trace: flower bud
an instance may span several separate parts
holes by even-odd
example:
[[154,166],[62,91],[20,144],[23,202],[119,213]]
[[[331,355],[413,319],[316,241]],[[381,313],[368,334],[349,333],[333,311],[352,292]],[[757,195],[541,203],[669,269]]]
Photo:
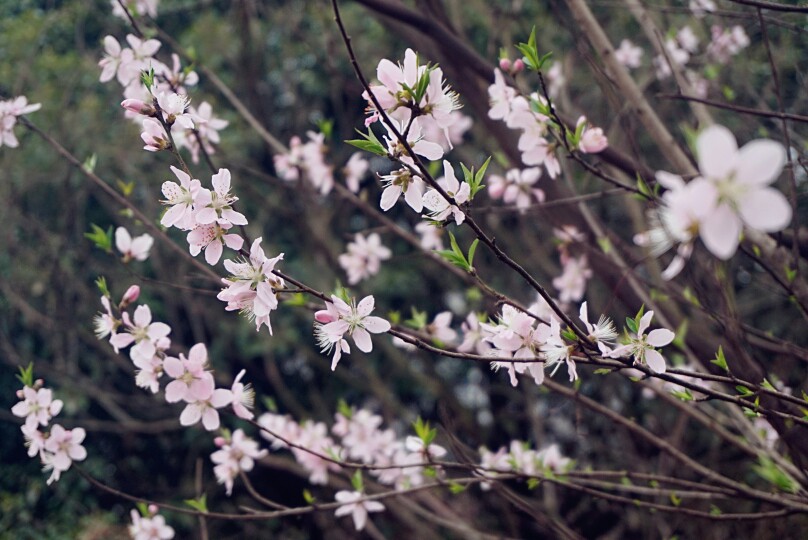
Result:
[[154,106],[152,105],[137,99],[127,99],[121,102],[121,106],[127,110],[133,112],[137,114],[141,114],[147,116],[155,116],[156,110]]
[[336,320],[331,313],[326,310],[320,310],[315,313],[315,320],[323,324],[327,324]]
[[522,59],[521,58],[516,60],[515,60],[513,64],[513,69],[512,73],[514,74],[522,72],[524,69],[525,65]]
[[148,512],[152,515],[154,515],[158,513],[159,509],[158,505],[152,504],[148,506]]
[[223,447],[226,443],[226,441],[224,437],[218,436],[214,438],[214,444],[218,447]]
[[138,285],[131,285],[126,291],[123,296],[119,305],[119,309],[123,310],[138,299],[140,293],[140,289]]
[[510,59],[502,57],[499,61],[499,65],[500,69],[506,72],[510,71],[512,66],[511,63]]

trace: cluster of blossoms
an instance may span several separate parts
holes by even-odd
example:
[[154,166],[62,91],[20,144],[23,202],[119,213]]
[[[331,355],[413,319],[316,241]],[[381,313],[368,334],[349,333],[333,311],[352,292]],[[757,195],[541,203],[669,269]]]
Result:
[[170,206],[161,220],[161,224],[166,227],[174,227],[187,232],[190,253],[195,256],[204,250],[207,263],[211,265],[217,264],[221,257],[225,246],[237,251],[243,247],[243,239],[240,235],[228,232],[235,225],[240,226],[248,224],[244,215],[234,210],[232,206],[238,199],[230,193],[231,175],[228,169],[220,169],[211,179],[213,190],[201,187],[201,182],[197,179],[192,179],[188,173],[171,166],[171,169],[180,183],[169,181],[163,183],[162,192],[165,197],[163,204]]
[[16,148],[19,144],[12,128],[16,125],[18,117],[25,114],[39,110],[42,104],[28,104],[26,96],[19,96],[9,100],[0,100],[0,148],[4,145],[11,148]]
[[[51,470],[51,474],[47,481],[48,485],[60,479],[61,474],[69,469],[74,461],[83,461],[87,455],[86,449],[81,445],[87,433],[80,427],[69,430],[58,424],[49,425],[52,419],[61,411],[64,403],[60,400],[55,400],[51,389],[45,388],[42,380],[36,380],[17,391],[17,396],[21,401],[12,407],[11,411],[16,417],[25,418],[25,422],[21,429],[25,439],[29,457],[39,456],[45,471]],[[41,428],[49,428],[49,431],[41,431]]]
[[[304,144],[299,137],[295,136],[290,140],[288,153],[275,154],[273,159],[277,175],[287,181],[296,181],[305,178],[317,191],[326,196],[332,189],[334,184],[333,167],[326,162],[325,157],[326,153],[325,134],[308,131],[308,141]],[[346,178],[346,184],[358,183],[358,179],[365,173],[361,170],[363,163],[354,161],[349,170],[351,176]],[[363,169],[367,169],[366,162]],[[356,174],[359,170],[362,174]]]
[[552,285],[559,291],[559,301],[566,303],[580,301],[584,296],[587,282],[592,276],[592,270],[589,268],[586,255],[574,256],[570,253],[570,247],[573,243],[585,241],[585,237],[573,226],[566,226],[559,229],[554,229],[554,235],[556,240],[562,266],[562,274],[553,279]]
[[492,199],[502,199],[505,204],[515,204],[516,208],[523,212],[534,202],[544,202],[545,196],[544,191],[535,186],[541,176],[541,169],[537,167],[522,169],[509,169],[504,176],[498,175],[491,175],[488,180],[488,192]]
[[231,435],[227,434],[223,437],[215,437],[214,442],[219,449],[211,455],[211,459],[214,464],[214,473],[218,482],[225,485],[228,497],[232,494],[232,490],[235,478],[242,472],[248,472],[253,469],[255,461],[267,455],[269,450],[259,448],[258,443],[246,436],[243,430],[237,429]]
[[[371,85],[370,89],[375,99],[390,118],[400,123],[403,129],[411,120],[419,119],[418,134],[413,136],[414,141],[420,140],[420,129],[442,132],[448,145],[451,146],[450,128],[462,120],[460,116],[452,113],[461,107],[456,94],[443,79],[442,69],[436,66],[420,64],[416,52],[407,48],[403,64],[396,64],[389,60],[382,59],[377,68],[378,85]],[[380,119],[380,114],[369,94],[365,92],[363,96],[368,102],[368,114],[366,127]]]
[[346,334],[351,337],[357,347],[363,352],[372,352],[372,344],[370,333],[377,334],[387,332],[391,327],[390,323],[382,318],[370,315],[376,305],[373,296],[368,296],[364,298],[356,305],[353,300],[350,305],[340,298],[332,294],[332,302],[325,302],[326,309],[315,312],[315,334],[323,353],[329,353],[334,348],[331,369],[335,370],[341,357],[342,353],[350,354],[350,346],[345,338]]
[[[476,473],[485,478],[496,479],[500,474],[513,473],[535,477],[548,471],[554,474],[565,474],[573,465],[572,460],[562,455],[558,445],[553,444],[541,450],[532,449],[528,443],[521,441],[515,440],[510,443],[509,447],[500,447],[496,453],[485,447],[479,447],[480,459],[480,469]],[[483,482],[480,487],[485,491],[491,488],[491,482]]]
[[273,258],[267,258],[261,246],[262,238],[258,238],[252,243],[249,258],[242,261],[226,260],[223,265],[232,274],[227,278],[221,280],[228,286],[218,294],[217,298],[227,303],[226,311],[238,310],[256,323],[256,330],[260,330],[261,325],[266,325],[271,335],[270,313],[278,307],[277,291],[284,287],[284,280],[273,273],[276,264],[283,259],[283,253]]
[[[502,360],[492,361],[491,366],[495,371],[503,368],[507,368],[512,386],[518,385],[517,374],[530,374],[537,385],[543,384],[546,368],[553,368],[553,374],[562,363],[566,363],[571,382],[578,378],[575,362],[572,356],[577,346],[568,343],[561,329],[560,323],[552,313],[541,313],[532,305],[530,314],[505,304],[497,322],[477,324],[479,330],[474,329],[475,339],[487,342],[494,347],[485,353],[489,356],[512,358],[521,362]],[[580,307],[579,318],[584,323],[588,339],[596,345],[604,357],[613,358],[632,356],[635,364],[644,364],[657,373],[664,373],[666,369],[664,357],[655,349],[668,345],[676,335],[668,329],[656,329],[645,335],[653,316],[653,310],[634,323],[636,327],[626,343],[615,347],[618,335],[611,320],[602,315],[596,324],[589,323],[586,301]],[[537,321],[537,316],[549,320],[549,324]]]
[[[696,96],[701,97],[706,97],[708,89],[708,81],[696,71],[686,68],[693,56],[698,54],[700,40],[690,26],[685,26],[665,41],[665,53],[655,57],[653,62],[656,69],[656,75],[659,80],[664,80],[672,75],[671,64],[684,69],[684,75]],[[705,52],[708,59],[719,64],[726,64],[750,44],[749,39],[742,26],[737,26],[727,29],[714,24],[711,28],[711,41],[707,46]]]
[[381,261],[389,259],[391,255],[391,251],[381,243],[381,238],[376,232],[367,236],[357,233],[353,242],[348,243],[347,252],[340,255],[337,260],[347,274],[349,284],[353,285],[378,273],[381,267]]
[[161,322],[153,322],[150,308],[145,303],[134,308],[134,315],[130,317],[127,307],[139,298],[139,289],[134,285],[126,293],[114,310],[108,296],[100,297],[105,311],[96,317],[96,335],[100,340],[109,336],[109,341],[117,353],[123,348],[131,346],[129,355],[137,371],[135,381],[138,386],[157,394],[160,388],[160,379],[164,374],[173,379],[164,387],[165,398],[168,403],[184,402],[186,405],[180,416],[180,423],[186,427],[201,422],[208,431],[218,429],[220,422],[217,410],[231,404],[234,412],[240,418],[253,418],[249,408],[253,406],[254,392],[241,382],[244,370],[237,375],[230,389],[216,388],[213,375],[209,368],[207,350],[203,343],[192,346],[187,357],[181,353],[176,357],[169,355],[171,327]]
[[[507,84],[501,71],[497,68],[494,73],[494,82],[488,89],[490,108],[488,114],[491,119],[504,121],[509,128],[522,131],[518,143],[522,161],[526,166],[543,166],[551,178],[556,178],[562,170],[555,154],[557,143],[548,141],[550,118],[539,110],[547,111],[549,106],[544,97],[535,92],[527,97],[518,94],[517,90]],[[586,153],[597,153],[602,151],[608,146],[608,142],[601,129],[588,125],[584,116],[578,122],[579,139],[575,143],[579,152]]]
[[173,528],[166,524],[165,518],[157,513],[158,509],[156,505],[149,505],[142,513],[135,509],[131,510],[130,514],[132,521],[128,528],[128,532],[133,540],[169,540],[174,538],[175,533]]
[[652,255],[658,256],[678,244],[677,254],[663,276],[670,280],[682,269],[692,250],[696,237],[700,237],[709,251],[721,259],[729,259],[736,252],[743,227],[764,232],[775,232],[784,229],[791,220],[792,208],[783,194],[769,185],[779,177],[786,160],[785,148],[778,142],[767,139],[754,140],[739,149],[732,133],[723,126],[714,125],[704,130],[698,137],[696,143],[699,161],[700,176],[688,182],[676,175],[662,171],[657,172],[656,178],[667,190],[663,196],[663,206],[650,212],[652,229],[635,237],[636,243],[650,248]]
[[[115,79],[124,87],[123,94],[125,99],[121,104],[126,110],[126,116],[139,124],[142,129],[141,137],[145,143],[144,150],[153,151],[169,149],[172,136],[177,148],[188,148],[195,164],[199,159],[200,147],[209,154],[216,152],[213,144],[220,142],[218,131],[229,125],[227,121],[214,117],[211,105],[204,101],[196,108],[190,105],[187,88],[197,85],[199,78],[194,71],[182,68],[179,56],[173,53],[170,67],[154,57],[162,45],[156,38],[143,40],[129,33],[126,38],[129,47],[124,47],[112,36],[105,36],[104,41],[105,55],[98,65],[103,69],[99,81],[106,82]],[[153,74],[148,77],[149,86],[144,85],[144,72]],[[164,125],[171,129],[171,138],[165,131]]]

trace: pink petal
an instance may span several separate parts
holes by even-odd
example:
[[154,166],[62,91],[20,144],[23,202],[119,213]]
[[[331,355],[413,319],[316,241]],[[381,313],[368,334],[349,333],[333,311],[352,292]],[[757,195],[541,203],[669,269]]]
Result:
[[386,332],[391,329],[391,324],[386,320],[379,317],[371,316],[364,318],[362,323],[364,328],[368,331],[372,333],[377,334]]
[[373,311],[375,304],[374,296],[370,295],[361,300],[357,306],[357,314],[362,317],[365,317]]
[[790,223],[792,216],[792,208],[785,196],[780,192],[772,188],[764,188],[748,192],[738,203],[738,210],[745,224],[751,228],[766,232],[774,232],[782,230]]
[[776,141],[765,139],[750,141],[740,149],[740,153],[738,167],[735,178],[737,182],[749,185],[769,185],[780,175],[786,160],[786,154],[784,146]]
[[655,329],[648,334],[646,341],[648,344],[654,347],[662,347],[667,345],[672,342],[675,337],[675,333],[667,329]]
[[364,328],[358,328],[352,333],[352,337],[358,348],[362,351],[366,353],[370,352],[372,349],[372,343],[370,335]]
[[700,225],[700,235],[707,249],[717,257],[721,259],[726,260],[733,256],[737,248],[741,231],[741,221],[738,217],[727,204],[722,204]]
[[666,370],[666,366],[664,358],[659,352],[649,349],[645,351],[645,361],[648,366],[653,372],[658,373],[664,373]]
[[394,206],[400,196],[402,192],[401,186],[395,185],[391,185],[383,190],[380,202],[380,207],[383,211],[387,211]]
[[699,168],[703,175],[713,178],[725,178],[733,171],[737,169],[739,155],[734,135],[725,126],[713,125],[704,130],[698,137],[696,143],[699,161]]
[[649,311],[643,315],[639,322],[637,335],[639,336],[643,335],[649,326],[654,314],[654,311]]

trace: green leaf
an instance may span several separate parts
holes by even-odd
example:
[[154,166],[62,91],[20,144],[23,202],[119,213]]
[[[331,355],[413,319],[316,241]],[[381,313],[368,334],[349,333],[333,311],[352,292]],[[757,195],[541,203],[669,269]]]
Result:
[[96,286],[103,295],[109,298],[112,297],[108,289],[106,280],[104,276],[99,276],[95,281]]
[[689,389],[685,389],[682,391],[677,390],[673,390],[669,393],[675,397],[681,400],[686,402],[695,400]]
[[412,309],[411,307],[412,317],[404,322],[404,324],[414,329],[418,330],[422,329],[427,326],[427,316],[426,312],[422,312],[413,307]]
[[354,487],[355,491],[362,492],[364,491],[363,481],[362,474],[361,470],[356,470],[351,479],[352,486]]
[[310,505],[314,504],[316,499],[314,497],[308,489],[304,489],[303,492],[303,497],[305,501],[308,505]]
[[94,243],[95,246],[109,253],[112,251],[112,245],[113,229],[111,225],[106,231],[94,223],[91,223],[92,232],[84,233],[84,236]]
[[449,484],[449,489],[452,494],[457,494],[462,492],[466,490],[467,486],[456,482],[450,481]]
[[367,134],[357,130],[357,133],[363,137],[363,139],[346,140],[346,143],[358,148],[380,156],[387,156],[388,154],[387,149],[377,138],[372,130],[369,128]]
[[631,332],[635,334],[637,334],[638,330],[638,326],[636,321],[632,318],[627,317],[626,320],[626,325]]
[[716,358],[713,360],[711,360],[711,363],[715,364],[726,372],[730,372],[723,352],[721,345],[716,354]]
[[344,399],[340,399],[338,403],[338,412],[344,417],[349,420],[353,417],[354,409],[348,405]]
[[524,56],[524,62],[527,67],[535,71],[539,71],[541,68],[541,62],[538,55],[538,51],[536,43],[536,29],[534,25],[527,43],[520,43],[515,46]]
[[317,122],[318,130],[324,135],[325,141],[331,138],[333,132],[333,128],[334,122],[330,119],[319,119]]
[[135,185],[135,181],[126,182],[120,181],[122,180],[117,180],[118,187],[121,192],[125,197],[130,197],[133,192]]
[[206,501],[206,494],[204,494],[197,499],[188,499],[184,501],[187,505],[200,512],[204,513],[208,513]]
[[473,261],[476,250],[479,243],[479,239],[475,239],[472,243],[469,249],[468,256],[468,263],[471,269],[472,267],[473,269]]
[[33,373],[33,362],[29,362],[28,366],[24,368],[21,366],[18,367],[19,373],[16,377],[24,386],[29,387],[33,387],[34,382]]
[[148,504],[144,502],[138,502],[137,501],[136,506],[142,517],[149,517],[150,513],[148,509]]
[[759,464],[753,466],[753,470],[762,478],[782,491],[790,493],[797,493],[799,486],[789,475],[779,468],[775,462],[764,456],[759,456]]
[[422,441],[426,447],[434,440],[437,434],[437,429],[431,428],[429,422],[424,422],[419,416],[413,424],[416,434]]
[[270,396],[262,396],[262,402],[266,410],[270,412],[278,412],[277,404],[274,399]]
[[762,383],[761,384],[762,387],[768,390],[772,391],[776,391],[776,388],[765,378],[764,378]]
[[670,499],[672,504],[677,507],[681,504],[682,500],[676,493],[677,492],[671,492],[670,495]]
[[597,240],[598,244],[602,251],[606,254],[610,253],[612,246],[611,242],[610,242],[609,238],[605,237],[598,237]]
[[750,389],[745,386],[741,385],[737,385],[735,388],[738,392],[740,394],[743,396],[748,396],[753,395],[753,393]]
[[92,173],[96,167],[97,161],[97,155],[94,153],[87,157],[82,166],[85,171]]
[[797,269],[792,269],[787,266],[785,268],[786,278],[789,283],[793,282],[797,274]]
[[598,368],[600,369],[596,369],[593,373],[597,375],[603,375],[611,373],[613,370],[609,368]]
[[722,515],[723,512],[720,508],[713,504],[711,504],[711,507],[709,513],[714,516]]
[[539,486],[540,482],[538,478],[533,477],[528,479],[527,484],[528,489],[533,490],[537,487]]

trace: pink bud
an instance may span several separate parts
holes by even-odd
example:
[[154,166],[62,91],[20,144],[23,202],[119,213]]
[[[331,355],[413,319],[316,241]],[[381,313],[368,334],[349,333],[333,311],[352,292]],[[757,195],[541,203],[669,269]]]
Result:
[[513,72],[514,74],[522,72],[524,69],[525,65],[522,59],[518,59],[514,61],[513,66]]
[[138,299],[140,293],[140,289],[138,285],[131,285],[124,294],[120,303],[120,309],[125,309],[129,305],[134,302]]
[[325,310],[320,310],[315,313],[315,320],[323,324],[327,324],[334,321],[335,319],[332,314]]
[[226,441],[224,437],[218,436],[214,438],[214,443],[217,447],[221,447],[225,445]]
[[137,99],[127,99],[121,102],[121,106],[126,109],[132,112],[148,116],[155,116],[156,111],[153,105],[149,104]]
[[152,504],[148,506],[148,509],[149,513],[153,515],[158,513],[159,509],[158,505]]
[[508,72],[510,71],[511,67],[511,63],[510,59],[506,58],[500,58],[499,62],[499,66],[501,70]]

